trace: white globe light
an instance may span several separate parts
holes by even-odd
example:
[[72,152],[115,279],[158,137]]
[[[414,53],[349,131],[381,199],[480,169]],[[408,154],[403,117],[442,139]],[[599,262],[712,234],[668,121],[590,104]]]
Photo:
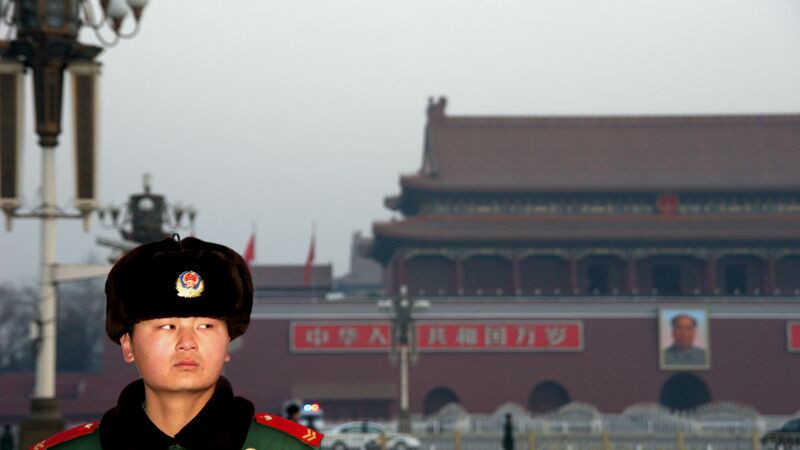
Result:
[[154,209],[155,205],[152,199],[148,197],[144,197],[139,200],[139,201],[137,205],[140,210],[147,212],[151,211]]
[[109,4],[107,9],[106,14],[113,19],[122,19],[126,16],[128,12],[128,8],[124,0],[112,0]]

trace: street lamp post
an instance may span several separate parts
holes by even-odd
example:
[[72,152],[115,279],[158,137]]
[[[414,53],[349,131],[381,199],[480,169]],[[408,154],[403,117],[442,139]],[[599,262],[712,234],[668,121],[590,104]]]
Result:
[[409,361],[411,354],[417,352],[417,343],[414,313],[427,310],[430,306],[430,301],[421,299],[413,300],[408,298],[406,286],[401,286],[399,296],[390,299],[378,301],[379,310],[392,314],[391,318],[392,324],[392,344],[389,357],[394,360],[399,352],[400,362],[400,410],[398,416],[398,431],[407,433],[411,431],[409,400]]
[[117,241],[103,240],[98,242],[105,245],[110,245],[124,251],[138,244],[160,240],[174,232],[187,229],[193,235],[197,211],[193,206],[180,203],[169,204],[163,195],[152,192],[151,177],[148,173],[143,175],[143,192],[130,195],[129,200],[122,206],[111,205],[97,210],[99,221],[105,227],[118,229],[123,240],[122,242]]
[[[84,26],[92,27],[103,45],[114,45],[120,37],[129,37],[136,33],[145,0],[100,0],[102,10],[96,17],[91,0],[0,0],[0,32],[11,39],[0,40],[0,56],[4,67],[15,66],[20,69],[2,71],[0,107],[0,121],[16,125],[2,128],[3,137],[0,141],[0,162],[4,179],[0,188],[0,206],[6,214],[8,229],[12,218],[38,218],[41,222],[41,274],[35,381],[30,417],[21,424],[20,444],[26,446],[63,429],[64,423],[58,408],[55,389],[56,353],[55,224],[58,218],[82,218],[86,228],[95,200],[94,169],[96,99],[94,85],[100,66],[94,60],[101,51],[100,47],[78,43],[79,30]],[[13,116],[21,110],[21,89],[12,92],[7,86],[19,86],[26,67],[32,71],[36,122],[36,130],[42,150],[41,203],[29,212],[20,212],[19,178],[21,139],[17,136],[21,119]],[[64,212],[56,206],[55,169],[55,150],[60,136],[64,70],[73,70],[76,89],[76,146],[79,176],[77,180],[76,212]],[[126,33],[120,29],[129,8],[133,11],[136,24],[132,32]],[[111,41],[104,39],[101,32],[106,25],[114,33]]]

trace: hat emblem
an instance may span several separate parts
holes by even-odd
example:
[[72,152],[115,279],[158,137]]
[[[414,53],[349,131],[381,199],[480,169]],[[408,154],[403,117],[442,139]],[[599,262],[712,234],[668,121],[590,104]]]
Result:
[[184,271],[177,279],[176,284],[177,296],[184,298],[192,298],[199,297],[202,293],[204,289],[204,281],[195,271]]

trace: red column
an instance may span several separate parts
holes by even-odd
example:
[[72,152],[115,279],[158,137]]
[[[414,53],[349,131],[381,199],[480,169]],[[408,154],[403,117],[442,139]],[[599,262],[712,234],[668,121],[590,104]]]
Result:
[[394,260],[390,259],[387,263],[383,272],[382,281],[385,292],[390,294],[394,292],[394,286],[395,278],[394,271],[395,273]]
[[464,278],[463,259],[459,257],[455,259],[456,269],[456,289],[457,295],[464,295]]
[[770,296],[775,294],[776,284],[776,260],[775,256],[770,254],[768,257],[767,264],[765,294]]
[[521,286],[521,259],[515,256],[512,260],[513,279],[513,283],[514,295],[518,295],[522,293]]
[[578,273],[578,261],[576,256],[570,256],[569,260],[570,272],[570,282],[571,294],[579,294]]
[[638,275],[635,256],[629,255],[627,262],[627,269],[628,293],[635,296],[638,292]]
[[397,258],[396,261],[397,273],[396,292],[399,292],[402,285],[408,287],[407,282],[407,277],[405,263],[406,265],[406,258]]
[[716,255],[709,255],[707,260],[706,269],[706,294],[710,295],[714,295],[717,286],[716,283],[717,268],[716,259]]

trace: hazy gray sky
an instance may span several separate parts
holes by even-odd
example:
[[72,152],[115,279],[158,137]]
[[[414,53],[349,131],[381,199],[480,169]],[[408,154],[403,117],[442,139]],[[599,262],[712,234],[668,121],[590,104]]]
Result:
[[[190,202],[198,208],[197,236],[224,243],[242,252],[254,221],[258,225],[257,258],[258,263],[303,263],[313,220],[317,223],[317,262],[333,262],[336,274],[346,273],[351,232],[361,230],[369,234],[373,222],[390,218],[382,197],[398,192],[398,175],[418,170],[421,157],[425,107],[428,96],[448,95],[450,114],[509,115],[590,114],[686,114],[800,112],[800,0],[610,0],[352,1],[272,0],[268,1],[150,0],[139,36],[103,52],[100,201],[120,203],[141,189],[142,173],[152,173],[154,189],[172,201]],[[13,232],[0,231],[0,281],[34,282],[38,276],[40,226],[37,220],[15,220]],[[104,258],[109,251],[94,244],[97,235],[116,237],[116,232],[95,226],[84,234],[78,221],[61,220],[57,231],[59,263],[84,262],[91,254]],[[59,205],[69,205],[73,192],[71,117],[67,100],[57,167]],[[33,112],[28,106],[24,190],[28,207],[37,204],[41,156],[33,131]]]

